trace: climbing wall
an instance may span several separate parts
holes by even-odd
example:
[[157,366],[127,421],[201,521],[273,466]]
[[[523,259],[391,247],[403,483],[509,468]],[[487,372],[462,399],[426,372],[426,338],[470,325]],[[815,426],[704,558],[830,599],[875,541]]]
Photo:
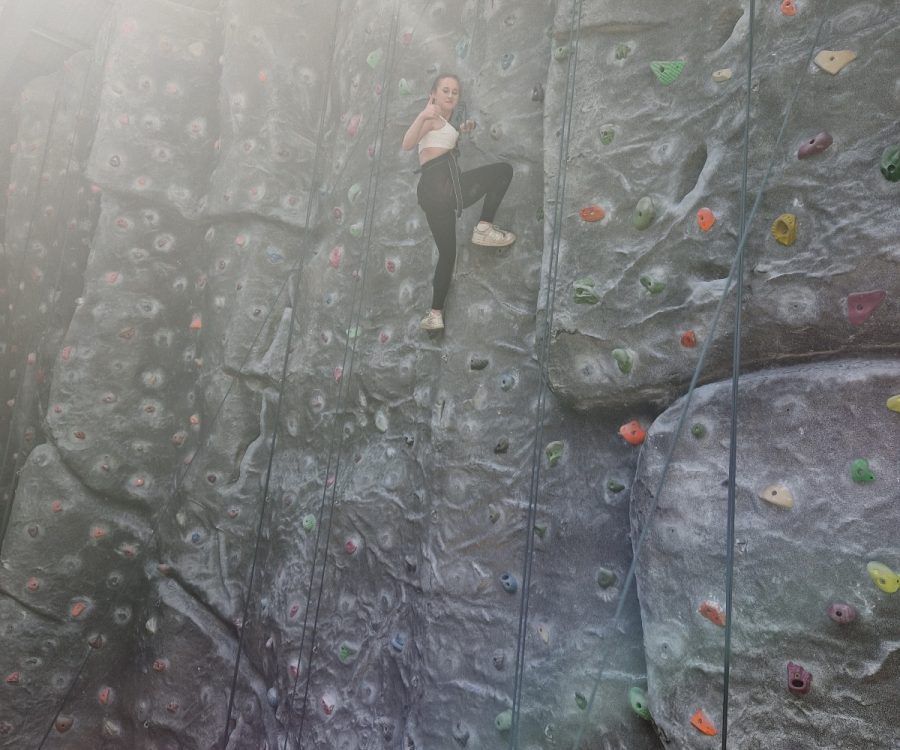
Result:
[[[674,417],[653,418],[686,388],[736,247],[748,2],[679,10],[660,3],[584,2],[565,196],[557,226],[556,191],[572,27],[569,2],[490,0],[285,2],[121,0],[92,57],[98,79],[79,229],[91,248],[64,276],[72,298],[49,345],[43,436],[14,444],[23,460],[0,566],[0,623],[19,646],[1,654],[0,747],[404,748],[507,748],[518,687],[519,748],[570,747],[583,729],[583,747],[659,747],[658,735],[683,748],[714,743],[689,722],[701,708],[709,729],[718,723],[722,559],[703,540],[719,538],[725,415],[721,385],[701,393],[660,519],[646,518],[647,500]],[[896,30],[887,0],[834,12],[789,1],[758,8],[750,188],[776,163],[748,245],[748,365],[773,368],[782,361],[889,348],[896,230],[896,105]],[[815,466],[840,466],[844,489],[871,492],[873,518],[887,499],[877,489],[893,449],[842,451],[841,438],[771,455],[781,434],[827,434],[826,424],[892,424],[884,404],[892,363],[861,363],[759,374],[745,418],[761,432],[745,471],[759,535],[800,511],[804,498],[838,497]],[[775,598],[737,630],[738,706],[816,699],[819,682],[839,679],[832,655],[848,651],[862,701],[890,671],[890,628],[879,620],[895,582],[886,526],[871,554],[849,553],[845,577],[799,621],[784,616]],[[458,72],[465,92],[457,116],[477,123],[461,143],[463,169],[504,159],[516,175],[496,221],[519,234],[515,246],[497,251],[470,245],[474,209],[459,222],[459,254],[442,335],[421,333],[437,253],[414,195],[416,157],[398,147],[439,69]],[[764,747],[791,735],[833,748],[851,742],[845,729],[813,732],[794,718],[808,706],[796,701]],[[540,363],[555,228],[563,234],[548,373]],[[788,406],[822,394],[846,411],[795,430]],[[772,547],[812,577],[825,553],[805,557],[801,523],[785,542],[783,521]],[[624,588],[635,539],[628,520],[655,530],[639,572],[641,603]],[[44,81],[21,126],[40,150],[53,83]],[[12,194],[7,245],[23,263],[24,218],[36,203]],[[790,660],[815,676],[805,697],[770,681]],[[855,713],[851,695],[814,710],[868,719],[875,739],[890,737],[875,711]],[[526,539],[535,542],[529,609],[519,642]],[[705,380],[725,375],[729,335],[718,332]],[[804,81],[781,147],[773,139],[798,75]],[[803,68],[819,23],[828,21],[816,51],[849,48]],[[759,500],[761,476],[792,509]],[[872,116],[859,123],[849,91],[871,102]],[[805,590],[797,578],[772,573],[796,601]],[[780,652],[755,653],[757,622]],[[14,171],[37,179],[28,154],[16,153]],[[680,544],[661,538],[679,513]],[[772,385],[796,396],[771,407]],[[693,513],[699,491],[708,505],[699,526]],[[796,623],[819,632],[815,653]],[[542,386],[547,410],[539,432],[536,416]],[[859,382],[867,420],[848,389]],[[26,387],[36,389],[38,368],[24,371]]]
[[[896,623],[898,608],[897,516],[894,511],[898,438],[898,361],[849,359],[844,361],[771,370],[743,377],[739,401],[740,445],[736,482],[737,505],[729,742],[739,748],[775,747],[786,738],[813,737],[820,747],[895,748],[900,742],[900,730],[893,719],[900,707],[894,686],[898,678]],[[722,706],[725,489],[720,485],[728,470],[728,425],[730,417],[730,382],[698,389],[690,413],[690,423],[704,426],[705,435],[681,440],[642,553],[639,585],[649,670],[651,714],[674,747],[719,747],[720,737],[705,737],[689,723],[700,710],[712,727],[720,727]],[[634,534],[642,525],[683,404],[679,400],[652,425],[637,473],[632,509]]]
[[[713,338],[704,378],[720,378],[729,371],[733,305],[727,306],[720,330],[710,328],[740,234],[740,197],[749,10],[748,2],[726,2],[704,9],[648,1],[617,8],[606,2],[585,3],[574,125],[570,155],[578,164],[569,174],[566,241],[560,256],[560,280],[550,376],[555,392],[579,408],[624,401],[668,400],[686,389],[704,341]],[[894,351],[898,309],[885,282],[896,274],[897,186],[879,173],[882,154],[900,141],[896,72],[900,58],[895,3],[792,3],[784,8],[773,0],[757,3],[747,213],[770,166],[771,174],[746,245],[746,335],[743,358],[749,367],[864,351]],[[545,152],[549,190],[558,154],[558,140],[550,131]],[[561,61],[549,69],[553,100],[561,96],[565,65]],[[554,56],[562,61],[571,52],[560,38]],[[783,116],[790,109],[783,139],[776,145]],[[566,2],[557,23],[569,22]],[[859,118],[860,104],[872,117]]]

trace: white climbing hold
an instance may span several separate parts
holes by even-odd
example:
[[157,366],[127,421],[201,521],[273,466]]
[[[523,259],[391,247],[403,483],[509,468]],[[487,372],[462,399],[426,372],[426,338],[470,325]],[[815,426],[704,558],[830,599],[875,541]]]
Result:
[[833,51],[831,50],[822,50],[815,56],[814,61],[820,68],[833,75],[837,75],[843,68],[851,62],[856,59],[857,55],[856,51],[848,50]]
[[724,82],[731,79],[733,75],[733,69],[727,68],[715,70],[712,74],[712,79],[716,82]]
[[759,497],[764,500],[777,506],[789,509],[793,507],[794,499],[790,490],[783,485],[769,485],[760,493]]

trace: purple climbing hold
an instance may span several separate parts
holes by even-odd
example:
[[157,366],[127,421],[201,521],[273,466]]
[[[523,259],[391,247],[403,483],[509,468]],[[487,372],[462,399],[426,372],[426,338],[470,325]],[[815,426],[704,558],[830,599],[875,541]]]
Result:
[[828,607],[827,614],[833,621],[839,624],[848,624],[854,621],[857,615],[857,610],[849,604],[839,602],[835,602]]
[[886,294],[885,290],[875,290],[871,291],[848,294],[847,301],[848,319],[852,325],[857,326],[862,325],[865,321],[869,319],[885,298]]
[[788,689],[792,694],[800,696],[805,695],[810,691],[811,687],[812,675],[800,665],[789,661],[787,665],[788,681]]
[[826,130],[817,135],[802,144],[798,151],[798,159],[804,159],[809,158],[823,152],[833,144],[833,138]]

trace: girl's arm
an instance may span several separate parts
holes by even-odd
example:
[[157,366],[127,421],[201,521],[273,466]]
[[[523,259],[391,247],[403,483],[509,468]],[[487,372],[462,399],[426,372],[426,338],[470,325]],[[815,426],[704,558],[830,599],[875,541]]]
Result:
[[428,131],[434,129],[434,125],[435,121],[440,121],[440,116],[436,106],[433,104],[433,100],[429,98],[429,102],[425,108],[416,118],[404,135],[402,143],[402,149],[408,151],[413,149]]

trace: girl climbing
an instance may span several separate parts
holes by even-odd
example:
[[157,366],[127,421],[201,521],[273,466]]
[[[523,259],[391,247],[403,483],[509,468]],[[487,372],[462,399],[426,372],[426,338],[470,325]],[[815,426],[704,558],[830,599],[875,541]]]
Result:
[[[513,170],[509,164],[500,162],[461,172],[457,162],[457,144],[459,133],[449,122],[461,94],[461,84],[456,74],[442,73],[435,79],[426,105],[404,135],[402,146],[403,150],[411,150],[418,144],[421,177],[417,189],[418,204],[424,211],[439,253],[433,284],[432,308],[421,321],[421,328],[432,331],[444,329],[443,309],[456,259],[456,219],[461,216],[462,210],[484,197],[480,220],[473,231],[472,242],[477,245],[492,247],[506,247],[516,240],[514,233],[497,228],[493,223],[494,217],[512,179]],[[475,125],[461,127],[464,132]]]

